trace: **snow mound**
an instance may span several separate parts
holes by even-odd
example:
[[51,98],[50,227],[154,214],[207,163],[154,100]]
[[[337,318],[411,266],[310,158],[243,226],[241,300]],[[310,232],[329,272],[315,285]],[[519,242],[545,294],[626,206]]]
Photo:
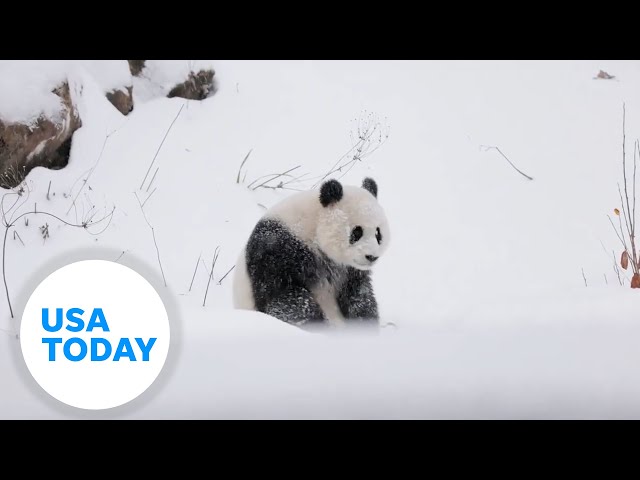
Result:
[[21,123],[30,124],[41,116],[55,120],[62,110],[62,106],[60,98],[52,92],[58,86],[66,81],[80,69],[84,69],[94,77],[105,93],[131,84],[131,77],[126,60],[48,61],[2,60],[0,64],[0,119],[8,123]]
[[134,99],[142,101],[147,101],[157,97],[165,97],[172,88],[186,80],[191,72],[197,73],[201,70],[211,70],[215,71],[214,65],[214,61],[208,60],[146,60],[144,68],[139,76],[133,78],[134,88]]

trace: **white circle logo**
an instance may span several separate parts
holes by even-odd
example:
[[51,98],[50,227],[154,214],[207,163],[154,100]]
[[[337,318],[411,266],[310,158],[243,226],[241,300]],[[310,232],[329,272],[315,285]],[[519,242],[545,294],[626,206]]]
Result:
[[64,266],[47,277],[33,292],[25,308],[20,329],[20,342],[26,364],[33,377],[42,388],[59,401],[75,407],[94,410],[112,408],[128,402],[142,394],[155,380],[163,367],[169,350],[170,334],[168,316],[163,303],[157,292],[140,274],[120,264],[101,260],[87,260]]

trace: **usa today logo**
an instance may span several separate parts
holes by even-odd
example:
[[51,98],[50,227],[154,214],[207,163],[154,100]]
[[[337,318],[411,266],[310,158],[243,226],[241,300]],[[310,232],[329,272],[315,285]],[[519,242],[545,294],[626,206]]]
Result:
[[64,403],[78,408],[95,410],[111,408],[127,403],[142,394],[155,380],[162,369],[168,353],[170,337],[168,316],[161,298],[145,278],[136,272],[120,264],[101,260],[87,260],[64,266],[50,275],[36,288],[25,307],[20,330],[21,347],[27,367],[38,384],[53,397]]

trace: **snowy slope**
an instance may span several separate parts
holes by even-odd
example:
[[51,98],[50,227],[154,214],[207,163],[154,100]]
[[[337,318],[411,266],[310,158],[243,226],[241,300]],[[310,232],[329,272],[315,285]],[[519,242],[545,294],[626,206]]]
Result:
[[[620,178],[622,101],[627,103],[627,138],[640,137],[640,62],[246,62],[212,61],[220,91],[203,102],[136,96],[136,109],[125,118],[105,99],[103,74],[86,68],[74,71],[83,87],[79,104],[84,126],[75,134],[70,165],[59,172],[37,168],[28,175],[31,192],[22,209],[44,209],[75,224],[113,214],[111,219],[84,229],[65,226],[49,218],[32,217],[29,226],[15,225],[26,246],[9,236],[5,268],[17,318],[38,276],[55,262],[68,262],[90,254],[145,270],[157,284],[181,333],[175,337],[173,361],[154,391],[117,411],[99,414],[119,418],[335,417],[340,418],[475,417],[640,417],[638,373],[638,292],[618,285],[610,250],[621,251],[606,217],[618,204],[616,183]],[[394,322],[377,337],[309,335],[262,315],[231,311],[231,275],[220,284],[262,211],[292,191],[246,188],[253,179],[300,165],[299,174],[323,175],[349,147],[352,122],[365,111],[377,113],[390,130],[388,142],[341,180],[358,184],[366,174],[375,178],[393,230],[393,243],[373,275],[384,323]],[[22,366],[6,300],[1,298],[0,313],[0,392],[0,417],[42,418],[88,416],[63,407],[39,393]],[[205,308],[201,304],[215,247],[221,247]],[[153,238],[134,193],[138,195],[155,232],[167,286],[162,279]],[[519,176],[497,152],[482,146],[497,146],[534,181]],[[188,62],[158,65],[171,80]],[[250,149],[244,185],[235,183],[240,164]],[[617,76],[613,81],[592,80],[600,68]],[[49,222],[50,237],[43,241],[37,226]],[[198,257],[208,264],[200,264],[191,292],[189,287]],[[154,154],[179,111],[178,117],[154,161]]]
[[99,84],[104,93],[132,84],[132,79],[127,62],[123,60],[113,60],[107,61],[99,60],[71,61],[33,60],[29,61],[19,60],[7,61],[0,61],[0,119],[9,122],[17,122],[28,123],[34,121],[41,115],[54,119],[61,109],[61,99],[51,91],[66,81],[74,82],[76,76],[82,73],[89,73]]

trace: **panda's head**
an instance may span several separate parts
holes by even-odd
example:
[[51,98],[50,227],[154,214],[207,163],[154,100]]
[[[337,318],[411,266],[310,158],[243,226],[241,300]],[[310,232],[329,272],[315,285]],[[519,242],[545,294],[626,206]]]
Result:
[[361,187],[349,186],[343,186],[336,180],[329,180],[321,185],[319,199],[321,206],[316,234],[316,240],[321,250],[337,263],[351,266],[358,269],[365,270],[370,269],[384,253],[389,243],[390,235],[388,223],[383,209],[377,201],[378,188],[376,182],[370,178],[365,178]]

